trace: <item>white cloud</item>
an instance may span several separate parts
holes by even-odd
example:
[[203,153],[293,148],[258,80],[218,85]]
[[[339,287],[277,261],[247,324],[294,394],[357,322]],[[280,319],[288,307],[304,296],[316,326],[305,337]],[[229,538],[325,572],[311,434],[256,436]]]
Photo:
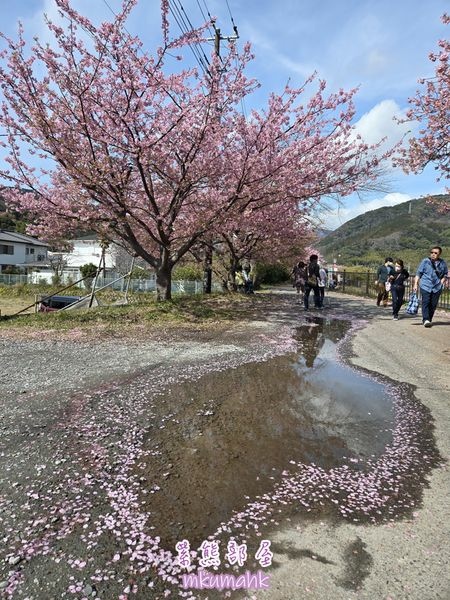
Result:
[[383,207],[391,207],[412,199],[410,195],[396,192],[397,193],[389,193],[380,198],[376,198],[367,202],[360,201],[350,206],[346,207],[345,205],[335,210],[326,213],[321,216],[324,222],[324,227],[327,229],[335,229],[344,223],[356,217],[361,214]]
[[[264,35],[261,31],[249,24],[246,27],[246,33],[249,37],[259,59],[263,57],[266,62],[270,61],[270,69],[280,71],[281,78],[286,81],[291,78],[294,79],[293,83],[294,87],[299,84],[301,84],[317,69],[317,65],[308,61],[302,60],[294,53],[288,54],[279,50],[280,44],[275,43],[271,37]],[[298,75],[299,79],[292,76]],[[272,91],[281,91],[276,89]]]
[[386,99],[377,104],[360,118],[355,125],[355,130],[367,144],[373,144],[386,137],[386,141],[383,145],[384,150],[397,144],[412,126],[407,123],[398,123],[396,119],[401,119],[405,117],[405,113],[393,99]]

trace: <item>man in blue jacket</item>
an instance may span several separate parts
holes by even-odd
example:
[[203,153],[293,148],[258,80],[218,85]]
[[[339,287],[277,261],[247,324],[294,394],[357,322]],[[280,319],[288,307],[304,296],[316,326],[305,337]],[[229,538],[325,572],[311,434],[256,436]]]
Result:
[[420,280],[420,291],[422,306],[422,315],[423,325],[428,328],[432,326],[432,319],[448,274],[448,267],[444,260],[440,258],[442,251],[442,247],[436,246],[431,249],[429,258],[423,259],[418,268],[416,274],[413,287],[413,291],[417,292],[418,286]]

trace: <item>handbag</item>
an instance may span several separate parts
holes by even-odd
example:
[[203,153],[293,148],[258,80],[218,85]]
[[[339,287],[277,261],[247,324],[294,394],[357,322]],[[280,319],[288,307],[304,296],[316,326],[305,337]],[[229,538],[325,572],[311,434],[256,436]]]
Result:
[[386,281],[385,286],[386,293],[387,291],[388,293],[391,289],[391,283],[390,281]]
[[309,275],[307,281],[308,286],[312,287],[316,287],[318,284],[318,280],[316,275]]
[[412,315],[416,315],[418,312],[419,304],[419,300],[417,296],[416,292],[411,292],[408,304],[406,308],[406,313]]

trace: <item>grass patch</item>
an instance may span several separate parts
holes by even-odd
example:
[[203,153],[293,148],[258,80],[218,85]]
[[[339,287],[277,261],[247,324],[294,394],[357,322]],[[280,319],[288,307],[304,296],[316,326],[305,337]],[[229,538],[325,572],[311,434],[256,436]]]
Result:
[[74,329],[86,331],[100,329],[105,332],[116,332],[121,330],[125,331],[134,325],[147,326],[158,324],[173,324],[206,323],[242,319],[246,313],[264,298],[239,294],[214,294],[210,296],[176,296],[170,301],[157,303],[152,294],[135,294],[130,299],[130,304],[122,306],[106,305],[107,300],[103,298],[99,299],[106,304],[93,308],[76,310],[58,311],[47,313],[25,313],[16,317],[7,315],[0,318],[0,331],[11,328],[24,330],[41,331],[70,331]]

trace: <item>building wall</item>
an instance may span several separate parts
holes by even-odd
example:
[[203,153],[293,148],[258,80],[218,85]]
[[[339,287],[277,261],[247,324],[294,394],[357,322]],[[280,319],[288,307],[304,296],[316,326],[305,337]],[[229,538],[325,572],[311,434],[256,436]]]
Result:
[[[98,266],[102,252],[101,246],[99,240],[83,239],[71,241],[73,245],[73,250],[65,255],[67,263],[67,267],[72,268],[78,268],[85,264],[92,263]],[[105,267],[107,270],[114,269],[115,265],[111,250],[111,246],[105,250]]]
[[[16,266],[22,266],[31,263],[36,263],[40,262],[45,263],[47,259],[47,247],[36,244],[29,244],[0,238],[0,266],[5,266],[9,265]],[[12,255],[6,250],[13,247]]]
[[[18,244],[11,241],[5,240],[0,240],[0,265],[14,265],[18,263],[25,263],[25,245]],[[10,248],[12,245],[13,249],[13,254],[6,253],[6,247]]]

